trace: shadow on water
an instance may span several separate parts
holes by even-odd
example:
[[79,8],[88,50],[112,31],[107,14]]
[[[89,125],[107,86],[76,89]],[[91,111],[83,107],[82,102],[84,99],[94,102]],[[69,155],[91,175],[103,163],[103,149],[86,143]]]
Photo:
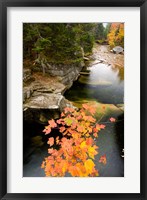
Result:
[[121,152],[123,148],[124,150],[124,113],[122,114],[119,116],[118,115],[117,121],[119,122],[115,123],[115,130],[117,134],[116,137],[118,145],[119,145],[120,150]]
[[[26,177],[45,177],[44,170],[41,169],[41,165],[44,159],[44,158],[48,156],[48,147],[49,147],[47,143],[48,139],[48,135],[46,135],[42,132],[44,128],[45,125],[34,122],[23,121],[23,164],[23,176]],[[52,137],[56,138],[58,135],[61,140],[62,135],[59,133],[59,131],[55,129],[50,133],[50,137]]]

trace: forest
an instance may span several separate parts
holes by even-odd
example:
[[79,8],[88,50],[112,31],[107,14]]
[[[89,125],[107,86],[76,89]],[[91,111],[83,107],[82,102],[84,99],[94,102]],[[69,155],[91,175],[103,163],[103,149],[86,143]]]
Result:
[[23,175],[26,177],[71,177],[124,177],[124,76],[124,23],[112,23],[24,23],[23,26]]
[[84,55],[88,55],[92,53],[93,45],[97,42],[101,44],[107,43],[112,47],[119,46],[124,47],[124,23],[108,23],[105,28],[102,23],[97,23],[99,24],[94,23],[76,24],[71,23],[63,24],[64,23],[58,24],[31,24],[25,23],[23,28],[23,44],[24,60],[27,59],[34,61],[39,57],[44,60],[44,59],[52,63],[60,63],[67,64],[80,62],[83,58],[83,51]]

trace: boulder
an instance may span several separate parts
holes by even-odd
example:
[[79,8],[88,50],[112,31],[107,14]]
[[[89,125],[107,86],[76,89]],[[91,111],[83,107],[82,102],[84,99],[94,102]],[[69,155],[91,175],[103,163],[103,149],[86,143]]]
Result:
[[114,53],[118,54],[123,53],[124,49],[120,46],[117,46],[112,49],[113,53]]
[[60,113],[62,112],[65,107],[73,107],[73,105],[69,101],[65,99],[63,95],[59,94],[53,94],[55,93],[50,94],[44,93],[45,94],[41,94],[34,96],[33,96],[29,99],[27,101],[24,105],[24,119],[27,121],[35,121],[41,123],[46,123],[48,120],[52,118],[56,119],[60,117]]
[[59,94],[49,94],[45,93],[44,95],[43,93],[37,96],[31,97],[28,102],[24,104],[24,107],[36,109],[51,109],[49,110],[55,109],[59,109],[60,103],[61,99],[62,101],[63,96]]

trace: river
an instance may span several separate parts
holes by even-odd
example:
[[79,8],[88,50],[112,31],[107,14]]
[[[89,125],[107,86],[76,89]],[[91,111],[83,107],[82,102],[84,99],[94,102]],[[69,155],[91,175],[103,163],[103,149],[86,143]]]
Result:
[[[93,61],[88,63],[85,69],[82,71],[87,73],[79,76],[78,80],[74,82],[73,86],[65,93],[65,97],[69,100],[73,102],[76,106],[80,107],[83,102],[96,101],[105,104],[117,105],[119,104],[124,105],[124,68],[119,66],[104,62],[102,60],[104,53],[101,53],[101,58],[98,57],[98,51],[94,54],[96,59]],[[99,160],[100,156],[106,154],[107,159],[107,163],[105,166],[98,162],[96,162],[96,166],[99,171],[100,177],[124,177],[124,159],[122,156],[122,150],[124,147],[124,115],[123,110],[116,109],[118,111],[111,112],[101,120],[106,121],[110,117],[115,117],[118,122],[114,124],[108,124],[105,130],[105,133],[99,134],[99,138],[96,142],[99,147],[99,153],[96,157],[96,160]],[[29,128],[29,132],[32,138],[32,142],[24,145],[24,160],[23,177],[40,177],[44,176],[44,172],[40,167],[42,161],[45,156],[47,156],[47,148],[46,141],[45,137],[41,138],[41,131],[43,128],[43,126],[37,126],[31,125],[26,123],[25,126],[27,132]],[[102,46],[104,50],[105,47]],[[114,56],[113,54],[109,56]],[[117,55],[114,57],[117,58]]]
[[111,104],[123,104],[124,102],[124,91],[123,68],[119,69],[118,68],[114,68],[110,65],[104,64],[98,63],[100,64],[93,65],[89,67],[87,67],[88,74],[86,75],[81,75],[77,81],[73,84],[72,88],[65,93],[65,97],[71,101],[75,102],[76,103],[84,101],[94,100],[102,103]]

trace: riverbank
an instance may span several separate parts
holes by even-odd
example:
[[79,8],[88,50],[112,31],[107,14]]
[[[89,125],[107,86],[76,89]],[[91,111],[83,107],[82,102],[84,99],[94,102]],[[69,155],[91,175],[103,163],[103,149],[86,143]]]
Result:
[[102,61],[102,62],[107,64],[110,65],[115,68],[115,67],[124,68],[124,54],[114,54],[114,53],[110,51],[110,46],[108,45],[103,45],[95,44],[94,48],[93,49],[93,57],[95,60],[99,60]]

